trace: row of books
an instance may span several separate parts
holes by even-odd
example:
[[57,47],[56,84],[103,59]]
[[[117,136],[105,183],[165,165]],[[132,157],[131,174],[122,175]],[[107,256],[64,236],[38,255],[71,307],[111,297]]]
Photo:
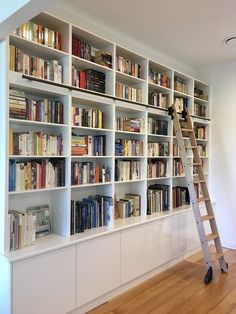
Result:
[[194,129],[196,139],[206,139],[206,127],[204,126],[195,126]]
[[194,103],[194,115],[201,117],[206,117],[206,106],[201,104]]
[[170,95],[156,92],[149,92],[148,95],[148,104],[153,106],[156,107],[160,108],[167,109],[169,104],[169,96]]
[[10,159],[9,162],[9,191],[19,191],[39,189],[46,188],[60,187],[65,185],[65,163],[64,159],[48,159],[42,160],[24,161],[18,161]]
[[155,84],[159,85],[163,87],[170,88],[170,84],[171,80],[169,76],[163,73],[160,73],[155,71],[150,68],[149,69],[149,81]]
[[204,144],[199,144],[197,145],[198,147],[199,155],[202,157],[207,157],[207,146]]
[[107,51],[108,50],[99,49],[90,45],[90,44],[85,42],[78,38],[74,36],[72,38],[72,53],[73,55],[101,65],[107,67],[112,68],[112,56],[111,52]]
[[116,139],[115,142],[115,155],[118,156],[143,156],[143,141],[138,140],[120,139]]
[[202,198],[203,196],[202,187],[201,189],[201,184],[198,183],[197,185],[195,182],[194,186],[196,193],[197,198]]
[[152,159],[153,160],[149,160],[147,166],[147,176],[148,178],[152,178],[167,177],[167,160],[159,160],[161,159],[156,160]]
[[169,209],[169,186],[167,185],[154,184],[154,185],[149,186],[147,192],[147,199],[148,203],[147,210],[147,214],[150,215],[157,212],[161,212]]
[[25,23],[15,30],[14,29],[13,34],[21,37],[27,40],[29,40],[37,43],[42,44],[48,47],[53,48],[60,50],[61,50],[61,34],[57,31],[52,30],[39,24],[30,21]]
[[117,71],[133,76],[139,78],[141,78],[142,72],[141,74],[142,69],[141,65],[133,61],[127,59],[121,56],[117,56],[116,59],[116,67]]
[[186,187],[182,187],[176,186],[177,187],[173,187],[172,192],[172,208],[177,208],[186,205],[190,204],[190,199],[188,189]]
[[177,112],[181,112],[186,109],[188,108],[188,100],[187,98],[179,97],[174,97],[174,104]]
[[50,216],[49,205],[39,205],[41,206],[28,207],[24,212],[15,210],[9,210],[10,232],[10,251],[21,249],[35,244],[36,238],[44,236],[50,234],[51,230]]
[[71,209],[70,230],[70,234],[73,235],[77,233],[81,233],[88,229],[95,228],[103,226],[109,226],[112,224],[114,215],[113,210],[113,202],[112,197],[106,196],[96,195],[94,196],[90,196],[79,201],[71,200]]
[[79,135],[72,133],[71,146],[71,154],[74,156],[81,156],[85,155],[92,156],[105,156],[106,154],[106,136],[104,135],[93,136],[87,135]]
[[42,132],[36,132],[32,131],[24,132],[14,132],[11,127],[9,130],[9,155],[37,156],[59,156],[63,155],[63,139],[62,134],[54,135],[50,134],[46,134]]
[[88,184],[99,183],[103,183],[110,182],[111,180],[111,171],[110,167],[104,167],[106,166],[95,162],[72,162],[71,167],[71,184],[74,185]]
[[23,50],[11,45],[10,48],[10,70],[22,73],[28,75],[33,76],[38,78],[52,81],[58,83],[63,83],[63,67],[58,60],[47,60],[34,56],[29,55],[23,52]]
[[41,99],[34,99],[33,97],[29,97],[22,91],[10,89],[9,94],[9,114],[10,118],[42,122],[49,123],[53,123],[64,124],[64,108],[63,103],[59,101],[46,99],[47,98]]
[[180,152],[178,144],[174,143],[173,144],[173,156],[180,156]]
[[174,89],[179,92],[186,94],[188,93],[187,85],[185,81],[182,79],[178,77],[175,77],[174,80]]
[[115,163],[115,170],[116,168],[115,175],[115,180],[118,181],[124,181],[137,180],[141,179],[141,164],[140,160],[116,160]]
[[101,93],[105,93],[106,85],[106,75],[98,71],[92,70],[91,69],[82,71],[78,69],[73,65],[72,66],[72,86],[79,88],[87,89],[93,91]]
[[166,156],[169,156],[169,142],[148,142],[147,147],[147,153],[148,157]]
[[178,159],[174,159],[173,162],[173,176],[180,176],[184,175],[184,173],[182,163],[180,158]]
[[115,217],[116,219],[121,218],[127,218],[133,216],[135,216],[136,217],[141,215],[141,196],[136,194],[126,194],[122,197],[116,198],[115,205]]
[[168,135],[168,121],[164,120],[161,120],[155,117],[149,117],[148,120],[148,132],[149,134],[160,135]]
[[135,88],[119,82],[116,82],[116,86],[115,93],[117,97],[125,99],[136,102],[142,102],[142,89],[140,88]]
[[194,97],[200,98],[204,100],[208,101],[208,95],[204,93],[205,92],[201,89],[196,87],[194,89]]
[[139,133],[143,133],[144,131],[144,120],[140,118],[129,118],[117,117],[116,120],[116,130],[121,131],[132,132]]
[[76,126],[88,127],[95,128],[103,128],[104,114],[101,110],[91,109],[86,109],[78,107],[73,106],[72,109],[72,124]]

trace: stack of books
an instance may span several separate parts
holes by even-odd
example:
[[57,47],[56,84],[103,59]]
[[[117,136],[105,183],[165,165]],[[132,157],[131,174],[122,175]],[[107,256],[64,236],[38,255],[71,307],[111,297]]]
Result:
[[206,117],[206,106],[201,104],[198,104],[194,103],[194,115],[201,117]]
[[186,94],[187,94],[187,86],[184,80],[178,77],[175,77],[174,80],[174,89],[179,92]]
[[181,112],[186,109],[188,108],[188,100],[187,98],[179,97],[175,97],[174,100],[174,104],[177,112]]
[[208,101],[208,95],[204,94],[204,91],[202,89],[198,88],[195,87],[194,90],[194,97],[195,97]]
[[118,199],[116,199],[115,206],[115,217],[116,219],[121,218],[127,218],[133,216],[135,216],[136,217],[141,215],[141,196],[136,194],[125,194],[124,197],[122,197]]
[[206,139],[206,127],[204,126],[195,126],[194,129],[196,139]]
[[112,225],[114,217],[113,206],[113,202],[112,197],[106,196],[97,195],[93,196],[90,196],[81,200],[82,201],[77,201],[71,200],[71,213],[70,230],[70,234],[73,235],[77,233],[81,233],[88,229],[95,228],[103,226],[108,226]]
[[207,146],[204,144],[198,144],[197,147],[198,145],[198,149],[200,157],[207,157]]
[[106,78],[105,74],[98,71],[92,70],[79,71],[74,65],[72,65],[72,86],[74,86],[80,88],[86,89],[97,92],[101,93],[105,93],[106,87]]
[[130,132],[143,133],[144,131],[144,120],[139,118],[127,118],[117,117],[116,120],[116,130]]
[[74,156],[80,156],[84,155],[93,156],[105,156],[106,154],[106,136],[104,135],[95,136],[85,135],[78,135],[73,133],[72,136],[72,141],[71,154]]

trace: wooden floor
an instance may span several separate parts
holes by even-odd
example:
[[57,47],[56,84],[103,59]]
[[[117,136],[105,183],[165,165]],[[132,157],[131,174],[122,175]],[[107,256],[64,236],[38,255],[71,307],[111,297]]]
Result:
[[164,272],[152,278],[138,286],[104,304],[89,312],[89,314],[102,314],[106,313],[115,314],[131,313],[133,314],[154,313],[161,314],[170,313],[177,314],[194,313],[198,314],[205,313],[215,314],[236,313],[236,251],[230,250],[225,250],[225,256],[229,266],[229,270],[227,274],[221,273],[217,263],[215,263],[215,279],[208,285],[204,285],[203,280],[205,273],[205,266],[204,266],[201,253],[198,253]]

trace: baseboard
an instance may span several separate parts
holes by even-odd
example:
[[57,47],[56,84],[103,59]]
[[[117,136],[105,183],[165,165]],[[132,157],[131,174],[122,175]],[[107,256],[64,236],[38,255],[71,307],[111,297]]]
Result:
[[232,242],[221,240],[223,248],[224,247],[230,249],[236,250],[236,242]]

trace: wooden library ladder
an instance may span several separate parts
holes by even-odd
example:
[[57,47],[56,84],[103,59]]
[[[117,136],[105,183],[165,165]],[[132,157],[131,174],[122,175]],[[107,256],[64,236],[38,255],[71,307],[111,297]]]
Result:
[[[219,235],[213,209],[204,175],[202,163],[199,153],[192,124],[190,118],[188,109],[186,109],[182,112],[182,116],[178,115],[174,104],[169,109],[169,114],[172,119],[175,133],[180,153],[183,168],[193,210],[197,227],[202,249],[204,259],[207,272],[203,281],[207,284],[211,282],[213,275],[213,261],[218,260],[222,272],[227,272],[228,265],[225,260]],[[199,203],[205,202],[205,204],[207,215],[201,215]],[[200,184],[203,197],[198,197],[194,184]],[[206,235],[203,222],[208,222],[210,225],[211,233]],[[192,149],[193,157],[193,161],[190,165],[187,152]],[[191,170],[192,166],[196,168],[197,179],[193,179],[193,175]],[[183,136],[189,138],[190,144],[185,145],[183,138]],[[214,245],[208,245],[213,239]],[[214,252],[211,251],[212,247],[214,248]]]

